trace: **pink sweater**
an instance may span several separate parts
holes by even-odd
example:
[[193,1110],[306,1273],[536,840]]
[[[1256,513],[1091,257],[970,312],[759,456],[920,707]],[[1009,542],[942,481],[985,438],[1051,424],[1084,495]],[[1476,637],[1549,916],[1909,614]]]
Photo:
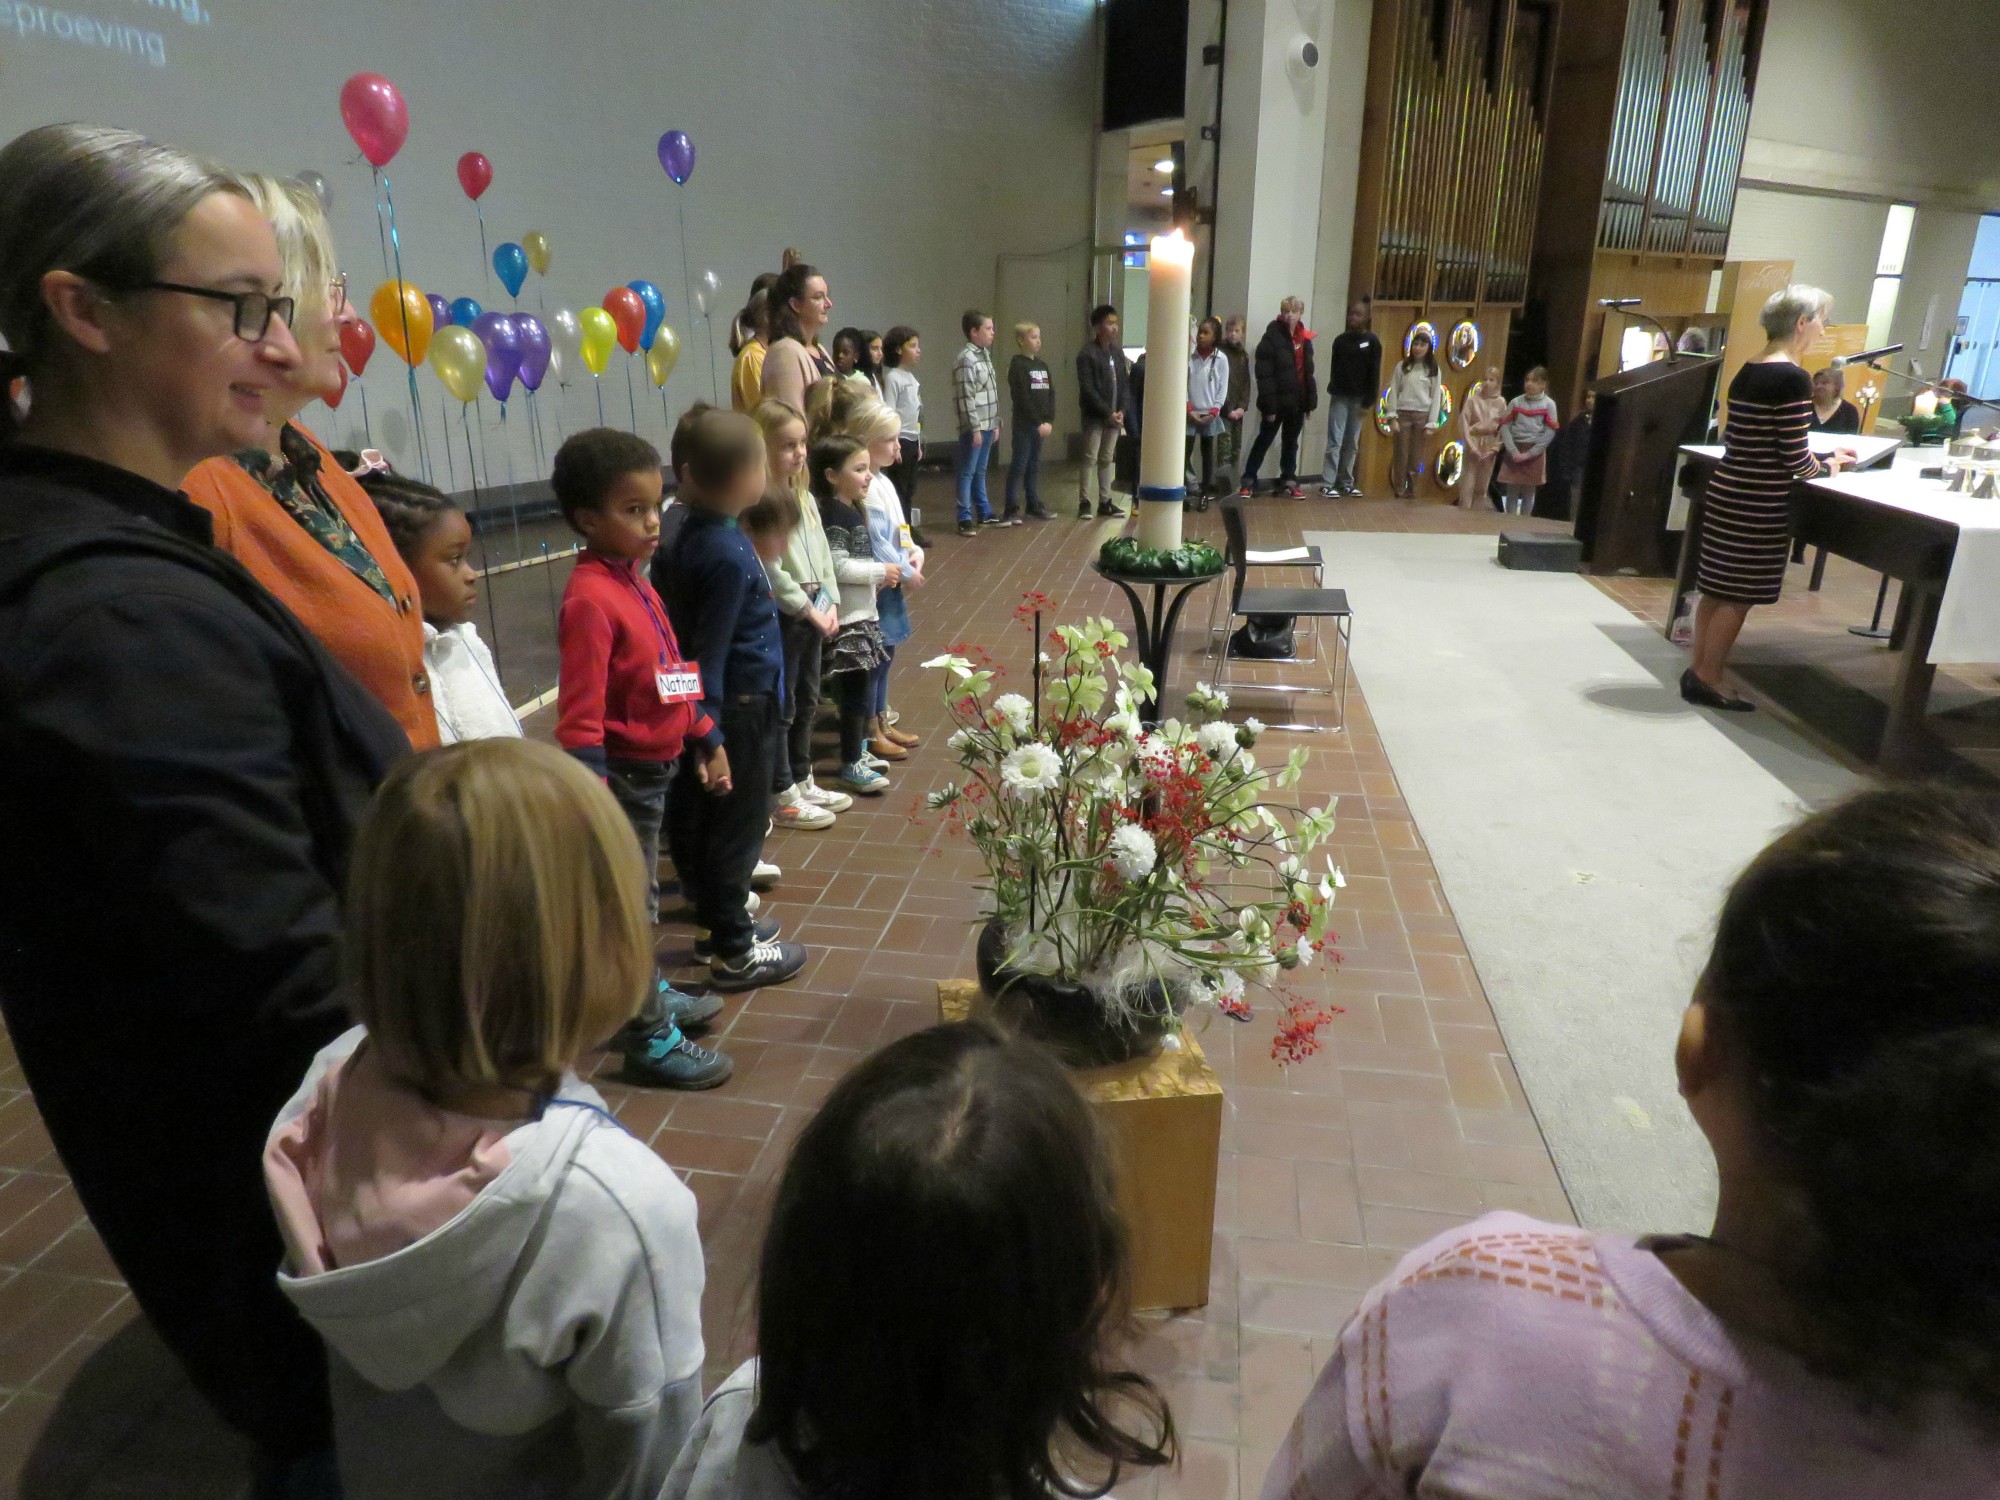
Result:
[[1947,1420],[1922,1428],[1904,1445],[1871,1425],[1844,1395],[1774,1348],[1734,1336],[1634,1238],[1541,1223],[1513,1213],[1495,1213],[1440,1237],[1410,1254],[1363,1302],[1302,1409],[1262,1488],[1263,1500],[1386,1500],[1393,1496],[1494,1500],[1925,1500],[2000,1495],[2000,1453]]

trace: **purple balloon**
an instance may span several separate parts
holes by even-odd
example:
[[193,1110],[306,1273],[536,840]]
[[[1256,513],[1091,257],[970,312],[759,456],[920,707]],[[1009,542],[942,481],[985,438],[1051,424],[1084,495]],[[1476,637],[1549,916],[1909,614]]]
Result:
[[439,332],[453,324],[450,302],[439,294],[426,294],[433,313],[433,333]]
[[693,173],[696,157],[695,148],[687,133],[679,130],[670,130],[661,137],[657,147],[660,164],[670,178],[677,184],[684,184]]
[[539,318],[532,314],[518,313],[512,315],[519,338],[520,352],[519,378],[523,387],[532,393],[539,390],[549,370],[552,350],[549,333]]
[[487,350],[486,384],[495,399],[504,403],[523,361],[519,332],[514,317],[505,313],[485,312],[472,324],[472,330]]

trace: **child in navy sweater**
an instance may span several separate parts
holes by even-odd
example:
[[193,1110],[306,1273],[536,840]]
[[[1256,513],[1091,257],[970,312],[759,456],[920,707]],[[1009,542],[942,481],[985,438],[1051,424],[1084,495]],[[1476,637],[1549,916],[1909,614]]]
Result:
[[[567,585],[559,613],[558,743],[604,778],[634,828],[647,870],[650,920],[657,923],[659,846],[670,780],[691,741],[698,775],[705,784],[727,783],[728,765],[717,728],[701,707],[699,689],[690,690],[684,660],[664,607],[641,568],[658,546],[663,479],[657,450],[630,433],[602,427],[577,433],[558,449],[550,481],[564,518],[583,540],[582,553]],[[639,1014],[617,1037],[628,1081],[685,1089],[712,1088],[727,1079],[734,1068],[728,1057],[687,1040],[682,1029],[709,1023],[722,1008],[716,995],[685,995],[662,980]]]
[[769,799],[781,737],[784,653],[775,601],[759,554],[738,526],[738,517],[763,497],[766,479],[766,449],[761,429],[748,416],[699,403],[683,416],[672,439],[671,456],[684,523],[653,564],[653,576],[674,626],[698,670],[702,710],[711,718],[728,761],[724,784],[699,790],[685,774],[669,794],[666,832],[674,862],[698,918],[696,957],[709,963],[711,981],[719,991],[747,990],[791,979],[804,967],[807,951],[799,944],[779,940],[776,922],[753,916],[748,900],[769,820]]

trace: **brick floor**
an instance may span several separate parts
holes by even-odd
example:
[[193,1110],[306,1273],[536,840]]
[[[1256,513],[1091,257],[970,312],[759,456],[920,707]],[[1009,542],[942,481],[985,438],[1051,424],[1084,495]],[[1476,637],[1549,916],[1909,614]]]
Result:
[[[1500,1206],[1565,1220],[1570,1212],[1447,904],[1357,687],[1349,696],[1347,733],[1297,736],[1311,752],[1301,798],[1340,798],[1335,850],[1349,877],[1338,924],[1344,964],[1315,982],[1343,1009],[1320,1056],[1285,1070],[1268,1059],[1269,1021],[1243,1026],[1211,1018],[1202,1040],[1228,1091],[1210,1306],[1198,1313],[1141,1320],[1132,1358],[1167,1385],[1187,1446],[1179,1473],[1138,1478],[1121,1492],[1228,1499],[1255,1491],[1290,1418],[1359,1295],[1409,1247],[1463,1219]],[[737,1059],[737,1077],[715,1094],[679,1097],[604,1085],[621,1119],[683,1173],[699,1199],[709,1278],[704,1313],[713,1379],[752,1348],[749,1291],[765,1212],[788,1146],[832,1083],[867,1050],[932,1022],[938,977],[971,974],[974,857],[914,808],[950,771],[936,697],[916,663],[957,640],[980,641],[1020,675],[1027,635],[1008,618],[1024,590],[1051,594],[1065,620],[1100,611],[1124,620],[1124,600],[1085,567],[1103,531],[1066,519],[960,540],[935,525],[930,587],[912,601],[917,632],[895,677],[895,702],[926,744],[894,772],[895,790],[821,832],[779,835],[768,852],[786,871],[766,909],[815,952],[799,981],[731,1002],[716,1040]],[[0,1496],[227,1495],[241,1490],[241,1453],[175,1377],[80,1216],[8,1050],[0,1052]],[[1429,505],[1315,501],[1257,506],[1252,541],[1270,545],[1306,529],[1500,530],[1500,518]],[[669,922],[661,952],[684,960],[690,932]],[[1199,672],[1182,655],[1174,679],[1182,690]],[[1182,641],[1198,648],[1200,603]],[[1268,749],[1280,759],[1293,737],[1274,734]],[[1219,538],[1218,516],[1189,518]],[[1237,706],[1271,717],[1247,694]]]

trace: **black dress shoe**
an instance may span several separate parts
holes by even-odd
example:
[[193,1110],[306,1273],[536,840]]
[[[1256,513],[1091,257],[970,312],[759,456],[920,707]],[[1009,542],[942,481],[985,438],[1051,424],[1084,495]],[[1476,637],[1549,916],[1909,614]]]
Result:
[[1723,693],[1699,679],[1691,668],[1683,672],[1680,682],[1681,695],[1685,702],[1719,711],[1745,713],[1754,711],[1755,705],[1747,699]]

